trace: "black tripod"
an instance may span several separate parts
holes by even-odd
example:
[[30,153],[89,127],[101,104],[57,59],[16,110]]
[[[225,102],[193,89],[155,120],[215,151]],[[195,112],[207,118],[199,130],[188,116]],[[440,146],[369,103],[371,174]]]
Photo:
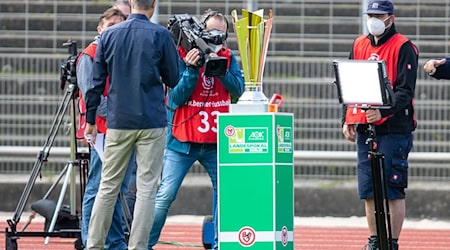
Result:
[[[13,217],[7,220],[10,230],[6,227],[5,234],[5,238],[6,250],[14,250],[18,249],[17,240],[21,237],[46,237],[46,243],[50,237],[73,238],[80,239],[80,231],[78,223],[79,220],[76,211],[76,204],[75,179],[74,168],[79,166],[81,187],[80,193],[82,194],[86,176],[84,169],[87,169],[88,164],[89,154],[78,153],[77,150],[75,135],[75,98],[73,98],[76,88],[74,82],[67,85],[63,99],[59,106],[48,136],[41,151],[39,152],[33,167],[28,181],[21,196]],[[65,166],[57,180],[50,188],[41,201],[47,201],[48,197],[61,179],[65,174],[65,180],[61,190],[57,204],[45,202],[37,203],[33,204],[35,209],[30,217],[29,221],[24,228],[27,226],[36,213],[49,215],[52,222],[46,222],[46,228],[45,232],[24,232],[23,229],[18,232],[17,226],[31,193],[32,189],[44,163],[47,162],[50,151],[67,109],[71,106],[70,113],[71,121],[70,138],[70,159]],[[71,226],[66,225],[62,227],[63,229],[58,230],[57,220],[66,190],[70,184],[70,220],[73,222]]]
[[368,156],[371,162],[372,181],[374,197],[376,226],[379,245],[379,250],[392,250],[392,234],[390,218],[389,204],[387,194],[387,185],[385,173],[384,154],[377,151],[377,146],[375,128],[374,124],[368,124],[367,130],[369,133],[369,137],[366,142],[369,146]]
[[[339,102],[348,105],[352,108],[359,108],[366,110],[373,108],[380,109],[388,109],[395,106],[395,102],[394,93],[387,75],[386,62],[382,60],[377,61],[373,60],[342,60],[344,61],[333,60],[333,66],[337,80],[334,82],[337,86]],[[392,237],[389,207],[387,193],[387,184],[385,174],[384,154],[377,151],[377,145],[374,124],[368,124],[367,132],[369,136],[366,142],[369,146],[368,157],[371,163],[372,181],[374,197],[375,211],[375,216],[377,231],[377,237],[380,245],[379,250],[392,250]],[[354,124],[367,123],[361,120],[361,115],[353,116],[347,112],[346,119],[350,118],[355,119]],[[364,73],[355,74],[355,68]],[[380,91],[367,91],[368,86],[371,89]],[[366,81],[370,79],[375,81]],[[368,84],[360,84],[363,82]]]
[[[49,237],[76,238],[75,249],[82,249],[79,222],[79,218],[76,209],[75,173],[74,168],[79,166],[80,188],[80,197],[84,193],[84,189],[87,177],[89,153],[78,153],[75,132],[75,114],[77,86],[76,73],[76,64],[77,52],[76,41],[70,40],[62,45],[67,46],[70,56],[61,66],[60,86],[65,92],[62,100],[58,108],[50,129],[48,136],[41,151],[39,153],[32,169],[31,174],[21,196],[13,217],[7,221],[10,228],[5,230],[5,240],[6,250],[14,250],[18,249],[17,240],[21,237],[46,237],[45,242],[47,245]],[[70,118],[70,158],[66,165],[55,182],[41,200],[35,202],[31,205],[32,213],[22,229],[18,232],[17,227],[34,185],[37,178],[41,172],[42,165],[47,162],[50,151],[67,110],[69,110]],[[42,214],[46,219],[44,232],[24,232],[25,228],[29,225],[36,214]],[[47,199],[65,175],[64,181],[57,202],[52,201]],[[70,206],[64,210],[61,210],[66,191],[69,186],[70,192]]]
[[[21,196],[13,217],[7,220],[9,227],[5,231],[5,250],[18,250],[17,240],[21,237],[46,237],[45,244],[48,243],[49,237],[76,238],[75,245],[75,249],[84,249],[81,240],[81,232],[79,222],[79,216],[76,209],[75,173],[74,169],[78,166],[80,181],[80,196],[82,201],[87,179],[89,164],[90,152],[78,152],[75,131],[76,131],[75,120],[77,92],[76,67],[77,54],[76,41],[69,41],[63,46],[68,46],[70,56],[61,66],[61,89],[65,89],[65,94],[58,108],[47,138],[42,149],[39,153],[32,169],[31,174]],[[21,230],[17,230],[17,227],[32,190],[37,178],[40,174],[43,164],[47,162],[50,151],[67,110],[69,110],[70,118],[70,159],[67,163],[57,179],[51,186],[42,199],[31,204],[32,213]],[[26,232],[24,231],[36,214],[44,216],[46,220],[44,231],[34,232]],[[123,209],[123,214],[128,231],[130,231],[132,217],[125,200],[122,195],[120,196]],[[64,176],[65,178],[57,202],[52,201],[47,199],[59,183]],[[62,205],[68,186],[70,190],[70,205],[66,207]]]

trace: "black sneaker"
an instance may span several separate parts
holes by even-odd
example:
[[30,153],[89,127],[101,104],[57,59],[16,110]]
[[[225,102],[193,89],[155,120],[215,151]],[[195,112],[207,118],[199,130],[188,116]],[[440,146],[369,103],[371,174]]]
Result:
[[398,242],[394,240],[392,242],[392,246],[391,250],[398,250],[399,248]]
[[362,250],[379,250],[379,246],[378,239],[376,236],[370,236],[372,237],[368,238],[368,243],[363,246]]

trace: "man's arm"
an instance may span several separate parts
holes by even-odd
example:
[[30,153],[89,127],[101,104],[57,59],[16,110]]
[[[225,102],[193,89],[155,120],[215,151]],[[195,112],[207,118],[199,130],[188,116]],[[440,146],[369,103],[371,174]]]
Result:
[[83,53],[80,57],[77,64],[77,83],[83,97],[87,96],[86,95],[87,90],[92,84],[92,80],[93,62],[92,58],[88,55]]
[[395,106],[390,109],[384,110],[380,110],[382,117],[385,117],[395,113],[411,104],[414,94],[416,84],[418,64],[418,55],[416,49],[412,43],[406,42],[400,49],[397,70],[397,79],[395,79],[394,90]]
[[178,57],[178,53],[174,42],[169,32],[167,31],[165,38],[162,42],[163,46],[162,45],[163,50],[162,52],[163,54],[161,62],[160,71],[161,77],[164,84],[171,88],[175,87],[178,83],[179,74]]
[[437,65],[435,65],[435,69],[434,73],[430,72],[431,74],[429,75],[437,79],[445,79],[450,80],[450,58],[443,58],[445,59],[435,60],[437,61]]
[[[180,75],[178,83],[169,93],[169,99],[174,105],[179,106],[185,104],[193,92],[197,84],[200,70],[196,67],[187,67],[184,61],[179,57],[179,63]],[[176,107],[171,107],[174,108]]]
[[245,89],[245,84],[242,70],[239,67],[239,65],[233,53],[231,53],[231,60],[230,67],[227,71],[224,77],[220,77],[220,79],[225,88],[229,91],[231,95],[235,97],[239,97],[244,93]]

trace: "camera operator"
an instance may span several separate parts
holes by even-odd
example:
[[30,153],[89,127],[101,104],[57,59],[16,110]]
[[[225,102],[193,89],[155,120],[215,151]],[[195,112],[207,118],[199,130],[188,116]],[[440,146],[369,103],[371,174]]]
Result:
[[[204,65],[200,67],[196,66],[201,57],[199,49],[193,48],[187,52],[182,46],[178,47],[179,55],[180,78],[177,87],[169,90],[167,102],[168,133],[163,164],[162,179],[156,196],[155,215],[153,226],[150,235],[148,249],[152,249],[158,240],[166,219],[168,211],[175,198],[185,176],[195,161],[200,162],[210,176],[213,189],[214,201],[213,208],[216,208],[217,174],[217,115],[221,112],[228,112],[231,101],[231,95],[238,97],[244,92],[244,79],[237,60],[231,50],[222,44],[218,46],[212,46],[210,57],[225,57],[228,63],[226,72],[224,76],[205,76]],[[207,10],[201,20],[205,25],[205,31],[213,31],[227,34],[228,24],[225,16],[217,11]],[[217,235],[216,210],[213,210],[213,218],[215,225],[215,238],[214,249],[217,249]]]

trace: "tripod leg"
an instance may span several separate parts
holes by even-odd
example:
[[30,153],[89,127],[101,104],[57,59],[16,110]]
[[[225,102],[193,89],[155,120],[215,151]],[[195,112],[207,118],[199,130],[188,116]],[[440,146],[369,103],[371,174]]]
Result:
[[[43,197],[42,200],[47,199],[50,195],[61,179],[65,173],[66,169],[65,167],[56,180],[52,185],[47,192]],[[35,217],[37,213],[38,212],[33,210],[31,214],[28,219],[22,227],[20,231],[21,232],[23,232],[28,226]]]
[[[85,155],[82,156],[87,158],[81,160],[80,165],[80,197],[81,203],[82,203],[84,195],[87,182],[88,175],[89,169],[89,153],[87,156]],[[82,208],[82,206],[80,206],[81,210],[81,214],[83,213]]]
[[[69,186],[70,179],[73,174],[73,163],[71,162],[65,167],[67,167],[65,179],[58,200],[52,219],[51,223],[49,227],[49,232],[53,232],[53,231],[55,227],[58,216],[66,191],[68,184]],[[49,239],[50,237],[46,237],[44,244],[48,245]]]
[[[388,244],[386,228],[386,221],[391,222],[386,218],[385,209],[385,205],[388,201],[387,196],[387,188],[384,171],[384,154],[377,151],[378,146],[375,137],[375,126],[369,123],[367,131],[369,132],[369,137],[366,142],[369,146],[369,150],[368,154],[371,164],[372,182],[373,194],[374,196],[375,216],[377,235],[380,250],[388,250],[393,244]],[[388,227],[390,228],[390,222]]]
[[[60,182],[66,173],[68,166],[67,164],[62,171],[60,173],[53,184],[50,187],[47,192],[40,201],[42,200],[46,200],[51,194]],[[22,227],[20,231],[21,232],[22,232],[28,227],[31,222],[35,217],[36,213],[43,215],[42,211],[34,211],[33,209],[32,213],[29,217],[25,224]],[[34,202],[32,205],[32,210],[33,208],[33,206]]]
[[386,215],[387,230],[387,235],[388,249],[391,250],[393,249],[393,239],[392,234],[391,219],[390,214],[389,201],[387,193],[387,181],[386,176],[384,159],[382,159],[381,164],[381,169],[383,176],[382,175],[383,181],[384,199],[385,203]]
[[18,248],[17,241],[18,237],[14,236],[14,233],[16,232],[9,232],[8,228],[6,228],[5,235],[5,250],[17,250]]
[[121,194],[120,192],[119,196],[122,206],[123,216],[125,220],[126,225],[129,233],[131,232],[131,227],[132,217],[131,212],[129,208],[126,200],[122,192]]
[[384,207],[384,194],[382,182],[382,176],[381,171],[384,171],[381,167],[380,163],[383,159],[381,154],[376,152],[370,152],[373,154],[371,159],[372,175],[373,173],[372,179],[374,196],[375,210],[375,216],[377,231],[377,235],[379,243],[380,250],[387,250],[388,248],[387,244],[386,227],[386,219]]
[[[77,164],[73,164],[76,160],[77,153],[76,134],[76,118],[75,120],[76,106],[75,100],[76,99],[72,98],[70,103],[70,107],[69,112],[71,126],[70,127],[70,160],[72,163],[71,167],[78,166]],[[73,169],[72,169],[70,177],[70,187],[69,185],[70,191],[70,211],[71,215],[76,215],[77,200],[76,198],[75,173]]]

